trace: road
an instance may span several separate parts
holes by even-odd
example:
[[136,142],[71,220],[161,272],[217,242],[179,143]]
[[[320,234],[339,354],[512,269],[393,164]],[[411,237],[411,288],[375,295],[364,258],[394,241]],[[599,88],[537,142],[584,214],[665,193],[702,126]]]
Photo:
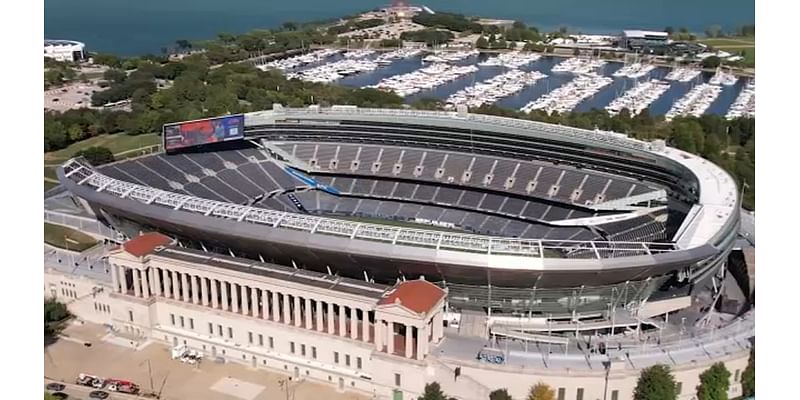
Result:
[[[95,389],[66,382],[62,382],[46,378],[44,380],[44,385],[53,382],[57,382],[66,385],[66,389],[61,391],[69,395],[69,399],[85,400],[90,399],[89,394]],[[126,400],[139,399],[140,397],[125,394],[109,392],[109,397],[105,400]],[[52,391],[44,391],[52,393]]]

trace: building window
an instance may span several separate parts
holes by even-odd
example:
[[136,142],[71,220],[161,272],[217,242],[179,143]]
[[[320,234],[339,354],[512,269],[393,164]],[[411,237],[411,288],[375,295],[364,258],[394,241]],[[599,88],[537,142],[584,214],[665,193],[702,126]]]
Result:
[[584,388],[578,388],[577,391],[576,396],[576,400],[583,400],[584,394]]
[[558,388],[558,392],[557,399],[560,400],[565,400],[565,388]]
[[228,327],[228,337],[231,339],[233,339],[233,332],[231,327]]
[[222,325],[217,325],[218,329],[218,335],[221,337],[223,337],[223,329]]
[[611,400],[620,400],[618,399],[619,395],[619,391],[617,390],[613,390],[611,394]]
[[171,325],[172,323],[173,327],[176,323],[175,316],[174,314],[170,314]]
[[339,362],[339,354],[338,352],[334,352],[334,362],[338,364]]
[[357,369],[362,369],[362,361],[361,357],[357,357],[356,362]]
[[677,382],[676,388],[676,392],[679,396],[682,392],[682,382]]
[[189,326],[191,330],[194,330],[194,325],[193,318],[189,318]]
[[317,358],[317,353],[315,345],[314,347],[313,345],[311,349],[312,351],[312,358],[315,359]]
[[213,335],[213,324],[209,322],[208,325],[209,334],[212,335]]
[[736,371],[735,369],[734,382],[739,382],[739,379],[740,371],[738,368]]
[[129,310],[128,314],[129,318],[130,323],[131,322],[134,322],[134,316],[132,310]]
[[351,355],[347,354],[345,356],[345,364],[346,366],[350,366],[350,356]]
[[185,326],[185,320],[183,316],[180,316],[180,324],[181,328],[184,328]]
[[290,351],[293,355],[295,352],[295,344],[294,342],[290,342]]
[[273,337],[269,337],[269,347],[270,349],[274,349],[274,341]]
[[251,344],[253,344],[253,334],[252,332],[248,332],[248,342]]
[[395,373],[395,386],[400,387],[401,385],[401,375],[399,373]]
[[263,339],[263,335],[261,334],[258,335],[259,346],[262,346],[262,348],[264,344]]
[[305,344],[301,344],[301,354],[302,356],[306,356],[306,346]]

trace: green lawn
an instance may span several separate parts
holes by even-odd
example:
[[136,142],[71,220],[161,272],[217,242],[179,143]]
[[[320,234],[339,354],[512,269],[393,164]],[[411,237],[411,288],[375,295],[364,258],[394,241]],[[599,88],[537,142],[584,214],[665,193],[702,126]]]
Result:
[[76,230],[58,225],[44,223],[44,242],[53,246],[69,250],[82,251],[94,246],[97,242],[94,238]]
[[754,47],[755,45],[755,37],[735,37],[733,38],[714,38],[701,40],[702,43],[710,46],[719,47],[735,46]]
[[133,136],[124,134],[106,135],[102,135],[94,137],[78,142],[74,143],[66,148],[53,152],[45,153],[45,164],[55,164],[65,161],[70,158],[78,151],[94,146],[100,146],[108,148],[115,155],[126,152],[144,147],[152,146],[161,143],[161,135],[153,133]]

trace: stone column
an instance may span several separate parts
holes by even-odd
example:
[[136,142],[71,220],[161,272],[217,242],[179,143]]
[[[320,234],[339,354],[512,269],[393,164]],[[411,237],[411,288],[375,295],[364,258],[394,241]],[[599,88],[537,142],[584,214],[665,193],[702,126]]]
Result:
[[247,294],[247,286],[245,285],[240,285],[240,292],[241,306],[242,314],[246,316],[249,314],[249,306],[248,302],[249,300]]
[[156,288],[158,285],[158,283],[156,279],[156,271],[155,267],[150,267],[148,270],[148,279],[150,291],[150,295],[152,296],[156,296],[157,292]]
[[146,270],[142,270],[138,273],[140,274],[141,284],[141,289],[142,297],[147,298],[151,297],[150,296],[150,288],[148,276],[148,272]]
[[179,283],[178,272],[174,271],[171,271],[172,283],[172,289],[173,299],[178,300],[182,299],[181,298],[181,289]]
[[443,312],[439,309],[435,315],[434,315],[432,324],[433,340],[435,342],[439,342],[443,336]]
[[417,354],[416,359],[421,361],[428,352],[428,335],[429,333],[426,324],[424,327],[418,330]]
[[187,303],[190,302],[188,274],[184,273],[181,273],[181,284],[182,300]]
[[387,328],[386,332],[387,332],[386,338],[387,342],[387,352],[390,354],[394,354],[394,340],[395,336],[394,331],[394,322],[388,321],[387,322]]
[[283,303],[283,307],[282,322],[288,325],[291,321],[290,302],[290,296],[287,294],[281,294],[282,301]]
[[339,305],[338,309],[339,309],[338,315],[339,335],[341,337],[345,337],[347,336],[346,331],[346,311],[345,306]]
[[239,313],[239,291],[237,288],[237,284],[231,281],[230,285],[231,307],[231,311],[235,313]]
[[118,293],[121,291],[120,287],[120,283],[118,277],[118,266],[112,265],[111,270],[112,276],[112,280],[113,292]]
[[227,282],[220,280],[219,283],[220,283],[221,293],[221,309],[225,311],[226,311],[230,310],[229,309],[228,303],[229,305],[228,295]]
[[277,292],[273,290],[272,293],[271,310],[272,308],[272,320],[276,322],[280,321],[279,304],[279,296]]
[[369,328],[370,324],[369,319],[369,311],[363,308],[362,313],[362,340],[367,343],[369,342],[370,338]]
[[157,268],[152,268],[153,274],[153,278],[155,289],[155,294],[158,296],[163,296],[163,285],[162,287],[163,280],[161,270]]
[[250,287],[251,297],[251,315],[256,318],[260,317],[259,299],[259,295],[258,295],[260,290],[254,287]]
[[140,271],[137,269],[133,269],[133,277],[134,295],[137,297],[142,297],[140,283],[141,285],[140,276]]
[[383,325],[383,321],[376,318],[374,325],[374,342],[376,351],[383,352],[383,330],[382,332]]
[[123,266],[119,266],[119,270],[121,282],[121,287],[122,293],[127,294],[128,290],[127,280],[126,273],[126,268]]
[[262,310],[261,308],[262,313],[261,318],[264,319],[268,319],[270,311],[269,306],[269,294],[267,290],[266,289],[262,289],[261,297],[262,301]]
[[327,304],[327,333],[332,334],[336,333],[335,332],[334,327],[334,312],[333,305],[330,301]]
[[190,275],[189,278],[191,280],[192,296],[192,300],[194,304],[200,304],[200,299],[199,286],[198,281],[199,277],[194,275]]
[[354,307],[349,307],[350,311],[350,338],[354,339],[358,339],[358,327],[357,323],[358,319],[358,309]]
[[292,297],[294,301],[293,320],[294,326],[299,327],[301,326],[301,320],[302,322],[301,313],[301,304],[300,297],[296,295]]
[[201,297],[202,305],[206,307],[208,307],[210,302],[209,297],[210,299],[209,292],[209,278],[204,277],[200,277],[201,291]]
[[212,306],[214,309],[218,309],[219,307],[217,280],[215,279],[210,279],[210,284],[211,288],[210,293],[211,291],[211,302]]
[[312,303],[310,298],[306,296],[305,301],[304,320],[304,324],[306,329],[312,329]]
[[169,298],[173,297],[173,290],[171,276],[171,271],[167,270],[162,270],[162,277],[164,285],[164,297]]
[[316,324],[315,325],[316,331],[320,332],[324,332],[323,315],[324,312],[322,302],[318,300],[314,300],[316,310],[315,311],[315,320]]
[[[405,325],[405,358],[412,358],[413,352],[413,326],[409,325]],[[419,333],[418,332],[418,342],[422,340],[419,337]]]

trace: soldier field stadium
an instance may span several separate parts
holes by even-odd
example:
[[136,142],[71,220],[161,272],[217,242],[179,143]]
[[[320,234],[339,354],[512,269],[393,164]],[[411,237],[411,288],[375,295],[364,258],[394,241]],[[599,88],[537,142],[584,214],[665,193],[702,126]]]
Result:
[[270,110],[164,125],[162,145],[155,151],[96,167],[77,157],[58,167],[59,186],[45,195],[45,222],[78,229],[100,240],[100,244],[80,253],[45,249],[45,294],[71,299],[70,310],[83,320],[107,325],[114,335],[140,342],[152,341],[195,349],[220,362],[238,363],[328,385],[336,390],[382,399],[415,399],[427,383],[438,381],[445,393],[463,400],[487,399],[491,391],[505,387],[514,398],[524,398],[532,384],[543,380],[556,390],[558,400],[630,400],[641,370],[656,364],[668,364],[678,383],[679,399],[693,400],[700,373],[716,362],[723,362],[731,373],[730,398],[741,396],[740,378],[755,338],[755,282],[753,214],[741,210],[741,190],[729,174],[711,162],[659,141],[639,141],[622,134],[470,113],[464,107],[448,112],[344,106],[293,108],[276,105]]

